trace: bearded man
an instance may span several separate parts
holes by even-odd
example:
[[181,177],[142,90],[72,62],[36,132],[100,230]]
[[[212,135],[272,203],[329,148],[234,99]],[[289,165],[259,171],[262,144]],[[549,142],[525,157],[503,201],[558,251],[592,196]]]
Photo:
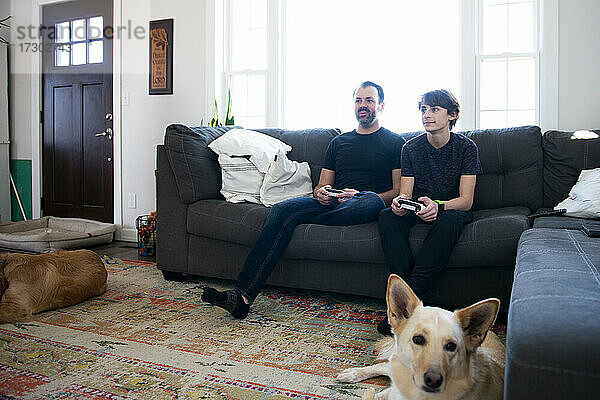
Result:
[[354,130],[337,136],[329,143],[318,183],[313,192],[313,197],[302,197],[286,200],[276,204],[271,209],[260,235],[248,256],[234,288],[220,292],[211,287],[205,287],[201,300],[225,309],[235,318],[242,319],[247,316],[250,306],[262,289],[288,244],[297,225],[307,223],[340,226],[359,224],[377,221],[380,211],[387,207],[399,193],[401,172],[400,167],[401,150],[405,140],[400,136],[380,126],[379,117],[384,108],[384,93],[381,86],[366,80],[354,90],[354,105],[358,127]]

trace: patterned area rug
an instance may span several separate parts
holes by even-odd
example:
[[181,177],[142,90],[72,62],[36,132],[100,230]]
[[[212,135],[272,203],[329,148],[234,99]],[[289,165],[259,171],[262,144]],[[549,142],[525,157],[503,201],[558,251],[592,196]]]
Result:
[[[335,375],[344,368],[371,364],[375,342],[381,338],[374,328],[383,315],[384,302],[373,299],[270,288],[257,299],[247,319],[238,322],[220,309],[200,301],[201,287],[205,282],[222,289],[224,281],[202,280],[183,283],[165,281],[153,263],[129,261],[103,257],[109,273],[109,288],[105,294],[74,306],[37,315],[32,322],[0,325],[0,398],[51,399],[246,399],[359,399],[366,388],[384,389],[388,382],[384,377],[353,385],[336,383]],[[501,336],[505,327],[496,326]]]

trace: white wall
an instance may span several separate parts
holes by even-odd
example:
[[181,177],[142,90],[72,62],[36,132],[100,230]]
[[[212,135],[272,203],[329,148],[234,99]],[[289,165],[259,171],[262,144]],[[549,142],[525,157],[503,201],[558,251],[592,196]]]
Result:
[[[197,125],[214,100],[215,70],[213,59],[204,55],[217,50],[204,45],[205,38],[209,36],[212,27],[207,25],[207,16],[222,0],[114,0],[121,7],[115,15],[121,15],[121,21],[115,21],[115,25],[126,25],[130,19],[133,26],[139,25],[148,30],[148,21],[152,19],[174,18],[174,95],[148,96],[148,39],[122,40],[119,54],[114,55],[120,59],[122,97],[128,98],[128,104],[121,106],[121,134],[114,144],[122,159],[120,173],[115,179],[121,185],[115,190],[121,193],[122,209],[117,211],[121,218],[124,238],[134,239],[135,217],[155,210],[155,181],[154,177],[156,145],[162,143],[166,126],[171,123]],[[556,126],[542,126],[542,129],[600,129],[600,115],[597,110],[600,99],[600,77],[597,71],[600,64],[600,26],[600,0],[542,0],[556,2],[558,27],[555,37],[557,43],[549,45],[558,55],[556,100],[558,113]],[[39,64],[39,55],[21,52],[14,44],[11,50],[11,116],[12,138],[11,150],[13,158],[32,159],[32,130],[38,123],[32,101],[34,84],[39,78],[30,72]],[[34,10],[35,0],[10,0],[12,26],[27,25],[38,10]],[[128,208],[129,192],[137,195],[137,209]],[[119,99],[115,99],[115,112],[119,111]],[[40,3],[53,0],[36,0]]]
[[559,10],[559,57],[558,80],[558,128],[562,130],[591,129],[600,129],[600,113],[598,109],[600,104],[600,0],[561,0]]
[[[128,99],[128,105],[122,105],[122,179],[124,236],[129,237],[136,232],[126,230],[135,227],[135,217],[155,210],[156,193],[155,188],[156,145],[162,143],[166,127],[172,123],[181,123],[195,126],[199,125],[205,109],[204,70],[205,61],[204,52],[204,1],[190,0],[123,0],[121,25],[127,25],[130,19],[133,26],[144,26],[148,31],[148,20],[174,18],[174,26],[173,95],[148,95],[148,38],[141,40],[135,39],[123,41],[121,54],[123,74],[122,79],[122,98]],[[128,209],[128,198],[130,193],[135,193],[137,198],[137,209]]]
[[10,73],[10,95],[11,147],[11,159],[32,159],[32,108],[31,103],[32,77],[31,72],[33,63],[36,59],[37,54],[30,52],[24,52],[18,44],[32,42],[29,40],[17,41],[14,28],[18,26],[27,26],[31,24],[32,2],[20,0],[4,0],[10,4],[10,24],[13,29],[11,30],[10,63],[9,67]]

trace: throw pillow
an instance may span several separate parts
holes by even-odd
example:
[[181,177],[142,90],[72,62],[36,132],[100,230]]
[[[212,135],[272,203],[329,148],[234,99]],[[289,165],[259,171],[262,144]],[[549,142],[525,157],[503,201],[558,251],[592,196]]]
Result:
[[275,158],[276,155],[281,152],[286,155],[292,148],[285,143],[271,136],[262,133],[244,129],[232,129],[210,143],[208,147],[219,155],[224,154],[228,156],[249,156],[249,160],[257,167],[260,172],[266,173],[269,165]]
[[569,194],[568,198],[558,204],[555,209],[565,208],[568,211],[564,214],[567,216],[582,218],[600,218],[600,168],[586,170],[582,170],[577,182],[572,188]]
[[247,201],[253,203],[261,204],[260,197],[260,189],[264,180],[264,176],[247,157],[231,157],[224,154],[219,154],[218,161],[221,167],[222,179],[222,186],[221,193],[228,202],[237,203]]

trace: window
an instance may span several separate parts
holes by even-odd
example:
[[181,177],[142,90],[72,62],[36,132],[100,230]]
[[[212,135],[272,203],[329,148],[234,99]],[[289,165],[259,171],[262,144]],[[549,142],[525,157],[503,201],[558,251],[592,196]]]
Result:
[[103,16],[98,16],[86,19],[80,19],[59,23],[55,25],[55,66],[59,67],[103,63]]
[[356,126],[351,93],[360,82],[371,80],[384,87],[386,105],[382,117],[382,125],[397,132],[423,130],[416,104],[419,96],[429,90],[444,88],[454,93],[461,102],[462,110],[457,129],[494,128],[539,123],[539,85],[538,0],[433,0],[426,2],[379,1],[366,3],[358,0],[310,0],[296,1],[274,0],[228,0],[225,15],[226,34],[225,91],[230,87],[236,123],[249,127],[274,126],[295,129],[318,126],[352,129]]
[[226,80],[229,84],[233,101],[232,108],[236,124],[251,128],[257,128],[266,126],[266,90],[268,69],[267,56],[268,43],[267,38],[267,17],[268,13],[267,0],[229,0],[227,13],[229,25],[229,44],[226,65]]
[[499,128],[532,124],[537,124],[539,120],[538,111],[538,51],[537,28],[537,0],[480,0],[480,38],[477,58],[479,82],[478,88],[478,126],[482,128]]
[[459,0],[436,0],[425,2],[387,1],[368,2],[353,0],[305,0],[300,2],[288,1],[286,7],[285,34],[285,64],[284,121],[287,128],[301,128],[309,126],[339,127],[347,131],[356,127],[352,94],[357,85],[368,79],[383,86],[386,105],[382,115],[382,125],[394,131],[423,130],[417,103],[419,95],[433,89],[444,88],[459,96]]

